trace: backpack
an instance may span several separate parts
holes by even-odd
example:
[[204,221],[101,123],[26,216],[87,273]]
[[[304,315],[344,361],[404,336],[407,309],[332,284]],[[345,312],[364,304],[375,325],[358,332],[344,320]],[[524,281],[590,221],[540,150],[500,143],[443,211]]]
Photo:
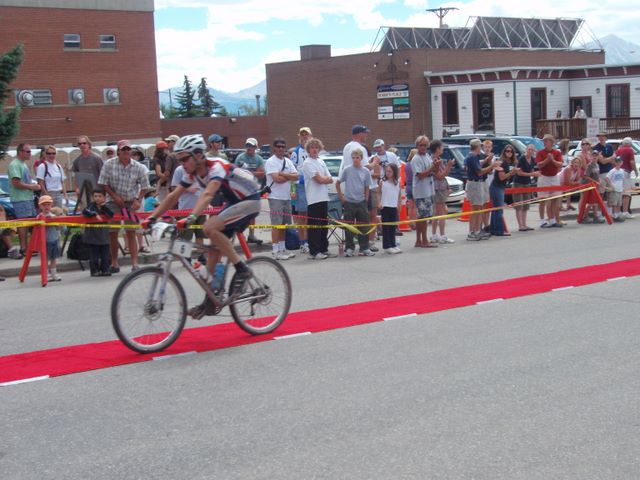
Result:
[[69,246],[67,250],[67,256],[69,259],[81,261],[88,261],[90,257],[88,245],[84,243],[82,233],[78,232],[73,234],[70,240]]
[[298,231],[293,229],[287,228],[285,231],[285,248],[288,250],[297,250],[300,248],[301,244],[299,237]]

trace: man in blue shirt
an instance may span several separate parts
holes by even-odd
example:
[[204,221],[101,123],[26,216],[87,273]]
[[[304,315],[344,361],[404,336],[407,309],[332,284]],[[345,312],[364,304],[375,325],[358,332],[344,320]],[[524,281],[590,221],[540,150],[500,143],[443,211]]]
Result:
[[482,210],[484,204],[488,202],[488,195],[484,185],[484,179],[487,174],[492,171],[497,163],[490,162],[484,169],[481,165],[481,154],[482,142],[478,139],[472,139],[470,142],[470,152],[465,159],[465,166],[467,173],[466,195],[471,205],[472,214],[470,215],[468,241],[476,241],[486,239],[490,237],[488,233],[483,231],[481,227],[482,221],[482,215],[474,212]]
[[615,154],[612,146],[606,143],[607,139],[607,135],[604,131],[597,134],[598,142],[593,148],[593,151],[597,157],[597,159],[599,170],[600,183],[601,187],[599,191],[604,198],[606,195],[604,187],[608,173],[611,171],[614,166]]

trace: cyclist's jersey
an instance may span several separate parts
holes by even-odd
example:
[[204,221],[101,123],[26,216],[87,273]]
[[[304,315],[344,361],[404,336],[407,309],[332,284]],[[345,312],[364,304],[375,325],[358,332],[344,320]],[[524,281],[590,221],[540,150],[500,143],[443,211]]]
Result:
[[220,191],[229,203],[235,204],[245,200],[255,200],[260,198],[260,186],[258,182],[251,172],[242,168],[236,167],[227,161],[220,159],[208,160],[210,167],[206,176],[202,177],[196,174],[190,174],[185,171],[179,184],[186,188],[190,188],[197,181],[204,189],[209,182],[218,180],[221,184]]

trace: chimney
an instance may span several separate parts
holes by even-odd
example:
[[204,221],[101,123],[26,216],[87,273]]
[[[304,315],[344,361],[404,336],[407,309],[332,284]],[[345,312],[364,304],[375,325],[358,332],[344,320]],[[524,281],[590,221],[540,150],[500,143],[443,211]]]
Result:
[[331,45],[307,45],[303,46],[300,46],[300,56],[301,60],[305,60],[324,59],[331,58]]

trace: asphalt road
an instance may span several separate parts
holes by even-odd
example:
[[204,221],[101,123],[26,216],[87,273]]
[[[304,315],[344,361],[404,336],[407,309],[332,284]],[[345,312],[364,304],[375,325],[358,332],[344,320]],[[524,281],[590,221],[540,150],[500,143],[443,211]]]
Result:
[[[119,367],[0,388],[0,476],[9,479],[178,479],[317,478],[382,479],[411,478],[456,479],[639,479],[640,473],[639,363],[638,277],[415,317],[154,362]],[[311,262],[300,257],[286,262],[294,284],[294,311],[467,285],[636,257],[640,219],[609,227],[570,225],[562,230],[546,230],[476,243],[463,242],[439,250],[412,249],[412,233],[401,238],[405,254]],[[20,286],[14,278],[0,284],[2,310],[0,355],[115,338],[108,319],[108,304],[119,277],[91,280],[85,272],[66,272],[62,282],[41,289],[33,277]],[[452,237],[463,239],[465,224],[451,222]]]

